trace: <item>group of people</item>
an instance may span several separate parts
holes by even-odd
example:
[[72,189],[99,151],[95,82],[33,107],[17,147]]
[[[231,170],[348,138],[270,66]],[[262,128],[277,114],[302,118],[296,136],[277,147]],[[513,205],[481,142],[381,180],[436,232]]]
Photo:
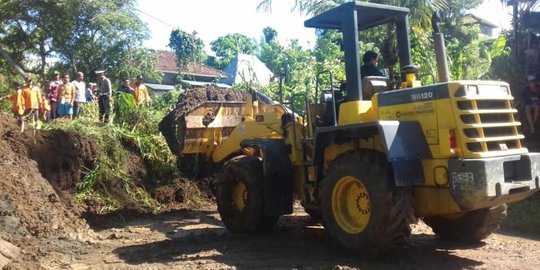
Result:
[[[52,80],[48,86],[46,95],[43,93],[40,87],[35,85],[30,77],[27,77],[24,84],[16,84],[14,93],[0,98],[0,100],[4,99],[8,99],[12,101],[12,109],[14,116],[18,119],[22,132],[24,129],[24,122],[30,117],[34,120],[39,119],[46,121],[59,118],[72,119],[81,113],[82,105],[88,102],[93,102],[97,101],[99,107],[100,121],[108,124],[109,119],[111,96],[113,95],[111,81],[105,76],[105,72],[101,70],[96,72],[98,79],[98,83],[89,83],[88,87],[84,80],[84,75],[81,71],[76,73],[76,79],[71,82],[69,74],[64,74],[60,80],[60,72],[54,72]],[[138,105],[149,104],[151,100],[146,87],[143,83],[143,76],[138,76],[135,84],[131,85],[128,78],[124,78],[121,85],[117,90],[118,93],[122,92],[131,94]]]
[[35,119],[41,115],[43,117],[48,119],[51,107],[48,99],[44,96],[39,87],[35,86],[31,78],[26,78],[25,82],[24,84],[16,83],[14,88],[15,92],[9,95],[0,98],[0,100],[6,99],[6,98],[12,101],[12,110],[16,119],[18,120],[21,127],[21,132],[24,131],[24,120],[28,117],[32,117]]
[[[105,72],[102,70],[95,72],[98,77],[97,90],[94,95],[97,96],[99,108],[100,120],[105,123],[109,122],[110,106],[110,101],[113,94],[110,80],[105,76]],[[151,103],[151,99],[147,87],[143,83],[143,76],[138,75],[135,83],[131,85],[129,78],[123,78],[122,81],[117,90],[116,93],[126,93],[132,95],[135,101],[138,106],[143,105],[147,105]]]

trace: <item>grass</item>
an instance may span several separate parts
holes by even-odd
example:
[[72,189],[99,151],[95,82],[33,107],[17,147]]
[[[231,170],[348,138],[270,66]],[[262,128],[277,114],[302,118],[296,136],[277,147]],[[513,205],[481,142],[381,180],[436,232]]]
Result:
[[171,182],[179,177],[176,167],[176,158],[169,150],[163,137],[158,130],[158,123],[163,118],[165,111],[172,105],[158,98],[155,106],[137,107],[131,100],[119,99],[121,103],[117,114],[112,116],[112,123],[105,125],[98,122],[98,113],[97,104],[84,104],[81,116],[73,121],[57,120],[48,125],[44,125],[42,129],[59,129],[78,132],[93,138],[103,152],[96,160],[93,168],[88,168],[84,177],[77,187],[76,199],[83,201],[91,200],[99,205],[98,214],[104,214],[118,210],[125,206],[123,201],[111,193],[111,189],[120,187],[124,193],[128,196],[127,200],[138,207],[146,209],[151,212],[159,210],[161,206],[144,187],[141,183],[134,179],[122,168],[127,151],[133,151],[142,157],[148,172],[148,178],[157,183],[163,184]]

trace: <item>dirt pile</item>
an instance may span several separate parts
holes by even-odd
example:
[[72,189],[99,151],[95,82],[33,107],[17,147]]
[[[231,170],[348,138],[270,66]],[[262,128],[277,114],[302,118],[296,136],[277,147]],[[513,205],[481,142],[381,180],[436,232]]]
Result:
[[89,228],[85,221],[78,217],[83,208],[73,200],[76,183],[80,180],[83,166],[92,166],[92,162],[98,153],[94,144],[79,134],[60,131],[48,132],[33,131],[29,130],[24,133],[20,133],[15,121],[11,116],[0,114],[0,120],[3,124],[0,129],[0,238],[21,248],[28,254],[34,254],[38,249],[34,239],[53,236],[75,237],[80,234],[89,232]]
[[[174,154],[179,155],[182,153],[184,142],[184,136],[186,129],[185,119],[184,116],[189,112],[206,102],[211,101],[238,102],[246,101],[248,93],[244,91],[236,91],[218,87],[214,85],[211,85],[206,87],[187,90],[181,94],[174,110],[164,117],[159,125],[159,129],[165,138],[170,149]],[[203,122],[207,127],[214,119],[217,111],[209,110],[204,118]]]
[[39,236],[48,236],[53,234],[78,232],[87,228],[86,224],[78,218],[81,209],[72,199],[76,183],[81,178],[82,166],[90,167],[97,153],[96,148],[90,141],[75,133],[68,133],[60,131],[33,134],[32,130],[21,134],[15,122],[10,116],[0,114],[0,121],[4,123],[0,129],[0,151],[2,155],[0,166],[0,202],[3,206],[0,218],[0,234],[8,234],[8,239],[26,235]]

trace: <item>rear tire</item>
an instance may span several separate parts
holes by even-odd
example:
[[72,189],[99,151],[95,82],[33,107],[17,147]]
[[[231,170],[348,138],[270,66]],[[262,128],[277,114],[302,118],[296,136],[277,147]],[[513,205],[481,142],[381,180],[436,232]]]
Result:
[[264,214],[264,183],[262,162],[258,157],[250,156],[239,156],[232,159],[225,164],[221,175],[218,182],[218,191],[217,198],[218,210],[222,220],[229,231],[233,233],[259,233],[273,230],[279,217],[266,217]]
[[365,257],[375,257],[383,254],[410,234],[410,224],[415,221],[412,192],[412,188],[395,188],[391,166],[381,154],[373,151],[364,151],[345,154],[337,158],[330,167],[321,185],[322,209],[324,223],[331,236],[340,246],[358,253]]
[[428,217],[424,218],[424,222],[431,227],[436,234],[442,239],[468,243],[476,243],[486,238],[499,228],[500,224],[507,217],[507,208],[506,203],[495,207],[476,210],[468,212],[459,218],[455,219],[450,219],[438,216],[436,217]]

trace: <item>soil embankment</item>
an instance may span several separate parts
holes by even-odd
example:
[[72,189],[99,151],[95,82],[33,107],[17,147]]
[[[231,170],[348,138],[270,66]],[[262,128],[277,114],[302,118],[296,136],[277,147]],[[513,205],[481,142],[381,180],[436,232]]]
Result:
[[[183,179],[157,184],[152,182],[147,176],[146,164],[137,151],[126,146],[123,157],[123,164],[118,164],[118,170],[123,170],[135,186],[147,191],[150,197],[158,203],[153,207],[143,207],[133,200],[131,190],[120,182],[101,183],[95,188],[100,192],[114,196],[120,203],[118,210],[107,215],[101,215],[99,208],[94,206],[91,200],[76,200],[75,196],[84,177],[96,167],[99,157],[104,154],[99,145],[89,136],[75,132],[56,130],[46,131],[29,129],[21,134],[15,120],[10,115],[0,114],[0,160],[0,269],[6,265],[16,268],[30,269],[39,268],[38,258],[57,252],[62,253],[80,249],[73,247],[96,241],[95,235],[89,225],[102,224],[111,218],[125,220],[148,214],[197,205],[206,203],[211,191],[200,191],[196,184]],[[199,202],[193,203],[194,198],[200,198]]]

